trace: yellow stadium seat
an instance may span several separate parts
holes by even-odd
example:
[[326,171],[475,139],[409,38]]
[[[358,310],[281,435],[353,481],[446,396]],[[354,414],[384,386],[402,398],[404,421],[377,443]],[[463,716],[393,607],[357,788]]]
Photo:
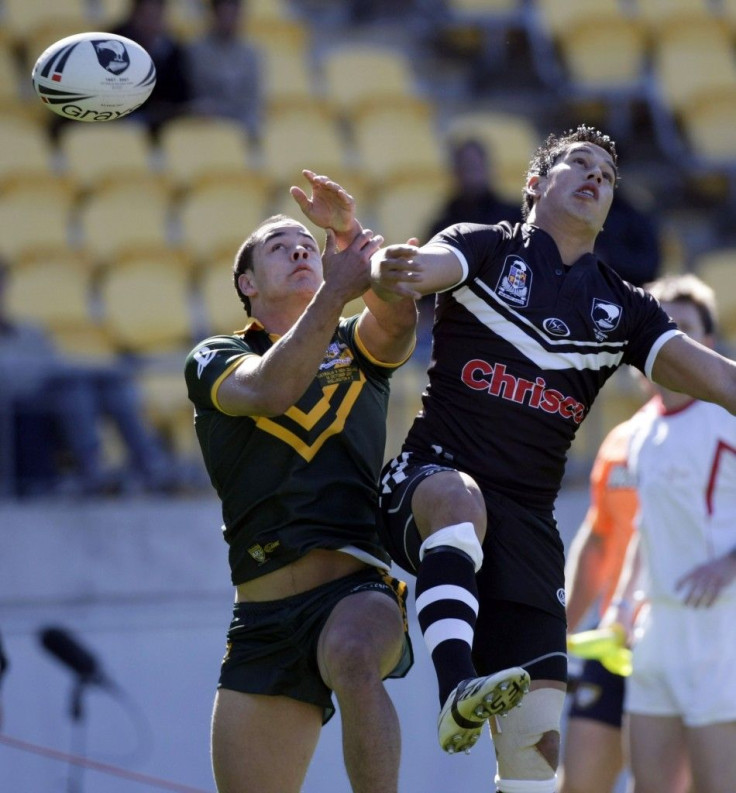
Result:
[[127,251],[164,247],[169,243],[170,197],[165,188],[141,190],[134,184],[117,185],[113,183],[89,195],[83,202],[79,212],[79,225],[82,245],[98,263],[103,264]]
[[0,252],[11,261],[32,251],[55,251],[67,249],[71,241],[71,222],[74,203],[74,195],[62,180],[47,179],[36,181],[21,180],[0,194]]
[[181,189],[185,189],[200,178],[228,174],[246,173],[251,166],[247,137],[243,127],[235,121],[227,119],[180,117],[169,121],[161,131],[159,138],[163,172]]
[[[54,24],[76,26],[77,32],[90,29],[87,25],[90,18],[86,0],[54,0],[53,4],[48,4],[26,0],[3,0],[3,26],[19,46],[28,43],[28,37],[36,31],[40,26]],[[33,61],[41,54],[42,48],[37,51],[33,57]],[[47,43],[53,43],[54,39]]]
[[736,163],[736,138],[733,133],[736,128],[736,91],[727,90],[720,95],[712,94],[702,98],[695,97],[680,108],[680,116],[683,129],[691,151],[701,162],[717,166]]
[[406,242],[411,237],[418,237],[421,244],[427,242],[425,235],[427,229],[438,214],[441,205],[446,199],[449,187],[449,178],[435,178],[431,177],[424,179],[418,177],[412,178],[400,183],[385,186],[377,191],[373,206],[375,214],[375,231],[384,236],[387,244]]
[[555,38],[578,19],[594,15],[602,19],[611,19],[621,16],[622,10],[618,0],[596,0],[592,2],[588,0],[535,0],[534,7],[547,34]]
[[92,322],[91,302],[92,296],[90,269],[80,256],[68,250],[61,250],[57,253],[49,252],[45,257],[38,256],[21,266],[15,266],[11,268],[7,294],[7,305],[12,316],[40,324],[52,331],[65,327],[85,327]]
[[29,119],[14,115],[0,118],[0,186],[6,180],[35,175],[45,176],[53,172],[53,149],[47,134],[43,126]]
[[368,107],[384,106],[388,103],[403,105],[421,102],[411,66],[407,57],[399,51],[382,46],[365,44],[357,45],[352,44],[327,51],[322,57],[321,68],[326,98],[348,119],[356,112]]
[[262,141],[262,165],[265,176],[278,185],[290,185],[302,179],[301,172],[306,168],[319,173],[333,174],[344,173],[348,165],[346,145],[337,121],[328,110],[316,104],[308,107],[283,108],[268,114],[264,122]]
[[195,281],[195,291],[201,303],[204,323],[204,334],[230,334],[244,326],[247,320],[247,315],[234,287],[233,276],[233,266],[235,254],[229,256],[223,255],[212,259],[196,270]]
[[393,181],[401,181],[408,176],[420,176],[442,174],[446,171],[445,156],[440,138],[436,129],[433,114],[416,108],[380,107],[359,113],[353,121],[353,135],[359,171],[368,182],[377,187]]
[[695,260],[693,271],[703,280],[716,291],[718,306],[718,316],[720,331],[730,345],[734,345],[736,341],[736,247],[727,247],[710,251],[699,255]]
[[181,367],[163,369],[158,365],[156,368],[144,367],[136,374],[136,381],[140,391],[145,418],[157,431],[179,460],[194,460],[201,463],[201,455],[193,421],[193,405],[189,400],[183,382]]
[[265,180],[255,175],[244,177],[225,178],[206,182],[188,191],[183,197],[178,207],[177,214],[180,242],[195,261],[203,261],[223,253],[232,258],[244,240],[259,223],[267,217],[270,198],[268,186]]
[[266,114],[285,110],[291,110],[316,103],[317,99],[312,78],[312,73],[305,53],[298,48],[283,48],[283,50],[271,46],[262,49],[262,80],[264,105]]
[[670,26],[664,30],[660,30],[655,38],[653,56],[653,73],[661,96],[666,107],[676,115],[694,98],[705,102],[708,96],[716,96],[723,93],[736,91],[736,66],[734,62],[733,45],[727,30],[717,19],[711,18]]
[[709,0],[636,0],[632,7],[635,18],[647,25],[654,35],[666,28],[671,24],[692,23],[697,23],[705,19],[713,19],[715,15]]
[[134,123],[118,122],[114,124],[69,124],[61,128],[59,134],[59,151],[63,159],[63,170],[84,190],[91,190],[123,178],[127,179],[152,176],[152,147],[144,127]]
[[445,132],[446,145],[449,147],[465,139],[476,139],[483,143],[489,154],[489,158],[493,165],[493,184],[506,201],[517,204],[521,202],[522,191],[529,163],[535,151],[542,141],[533,124],[523,116],[518,114],[484,111],[473,111],[458,114],[451,118]]
[[184,256],[179,252],[167,249],[142,254],[124,255],[103,271],[99,282],[102,322],[109,332],[119,350],[144,355],[167,353],[181,349],[192,342],[192,318],[190,308],[190,267]]

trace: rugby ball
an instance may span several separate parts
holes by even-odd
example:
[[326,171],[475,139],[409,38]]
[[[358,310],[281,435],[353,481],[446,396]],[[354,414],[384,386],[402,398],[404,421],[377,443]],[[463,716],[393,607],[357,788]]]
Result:
[[140,107],[150,96],[156,81],[156,69],[148,52],[137,43],[123,36],[102,32],[86,32],[64,38],[51,45],[40,55],[32,70],[32,82],[36,93],[49,110],[65,118],[85,122],[103,122],[122,118]]

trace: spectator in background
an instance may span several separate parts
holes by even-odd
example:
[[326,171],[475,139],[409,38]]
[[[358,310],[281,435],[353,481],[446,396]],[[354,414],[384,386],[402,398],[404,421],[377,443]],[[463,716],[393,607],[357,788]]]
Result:
[[192,95],[191,111],[197,114],[235,119],[243,125],[253,142],[258,140],[262,111],[261,65],[258,51],[245,40],[240,32],[240,23],[244,5],[240,0],[210,0],[211,20],[209,29],[204,35],[190,43],[187,48],[187,58]]
[[[6,455],[15,463],[10,475],[16,478],[16,495],[46,494],[63,485],[69,493],[96,494],[131,486],[155,491],[171,489],[175,484],[175,472],[171,461],[142,419],[139,398],[135,383],[126,370],[115,365],[81,363],[62,356],[49,336],[41,327],[8,317],[5,299],[8,267],[0,263],[0,363],[2,436]],[[126,447],[130,458],[127,470],[115,471],[104,469],[99,424],[104,416],[112,419]],[[63,483],[60,477],[62,467],[56,460],[64,453],[69,454],[72,473]]]
[[[521,206],[506,202],[493,188],[493,164],[487,147],[479,139],[465,138],[455,142],[450,149],[450,165],[453,184],[450,194],[438,215],[431,223],[426,234],[425,242],[444,229],[457,223],[495,224],[504,219],[514,224],[522,222]],[[418,337],[421,346],[427,347],[430,341],[435,295],[425,295],[418,303],[420,314]]]
[[188,111],[191,94],[184,47],[167,28],[166,17],[166,0],[130,0],[129,14],[112,32],[137,42],[149,53],[155,65],[157,74],[156,85],[150,97],[142,107],[126,118],[145,123],[153,134],[157,133],[163,123]]
[[522,222],[521,207],[507,202],[496,193],[493,187],[493,169],[489,152],[482,142],[471,138],[456,142],[451,149],[451,166],[453,181],[453,188],[451,194],[428,230],[427,239],[451,225],[462,222],[469,223],[494,224],[502,220],[506,220],[513,224]]
[[625,188],[620,188],[616,193],[604,227],[596,241],[595,253],[624,279],[638,287],[658,277],[661,263],[661,248],[657,226],[653,216],[639,208],[625,192]]

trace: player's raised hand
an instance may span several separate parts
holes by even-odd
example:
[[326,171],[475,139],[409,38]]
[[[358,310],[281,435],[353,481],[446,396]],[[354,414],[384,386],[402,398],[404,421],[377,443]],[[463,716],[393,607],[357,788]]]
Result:
[[362,230],[344,250],[338,252],[336,239],[332,229],[327,230],[325,247],[322,257],[325,286],[340,295],[344,303],[362,295],[371,287],[371,257],[385,241],[382,236],[373,234],[371,230]]
[[422,266],[415,258],[418,250],[416,238],[411,238],[407,243],[391,245],[381,249],[373,255],[371,263],[371,286],[374,292],[385,301],[392,302],[406,298],[419,299],[422,295],[411,285],[422,280]]
[[355,215],[355,200],[341,185],[324,175],[318,175],[309,170],[303,170],[303,174],[310,184],[312,189],[312,195],[308,196],[302,188],[295,186],[290,187],[290,193],[308,219],[321,228],[331,228],[339,235],[351,232],[358,233],[360,228]]

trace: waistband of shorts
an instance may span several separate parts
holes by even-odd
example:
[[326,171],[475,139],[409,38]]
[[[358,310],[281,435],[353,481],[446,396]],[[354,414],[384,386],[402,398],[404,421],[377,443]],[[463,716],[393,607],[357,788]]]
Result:
[[311,589],[292,595],[274,600],[262,601],[242,601],[233,603],[233,613],[246,612],[251,613],[266,613],[311,599],[323,592],[328,591],[341,583],[347,586],[365,581],[377,580],[384,581],[384,573],[376,568],[371,567],[353,572],[346,576],[334,579]]

